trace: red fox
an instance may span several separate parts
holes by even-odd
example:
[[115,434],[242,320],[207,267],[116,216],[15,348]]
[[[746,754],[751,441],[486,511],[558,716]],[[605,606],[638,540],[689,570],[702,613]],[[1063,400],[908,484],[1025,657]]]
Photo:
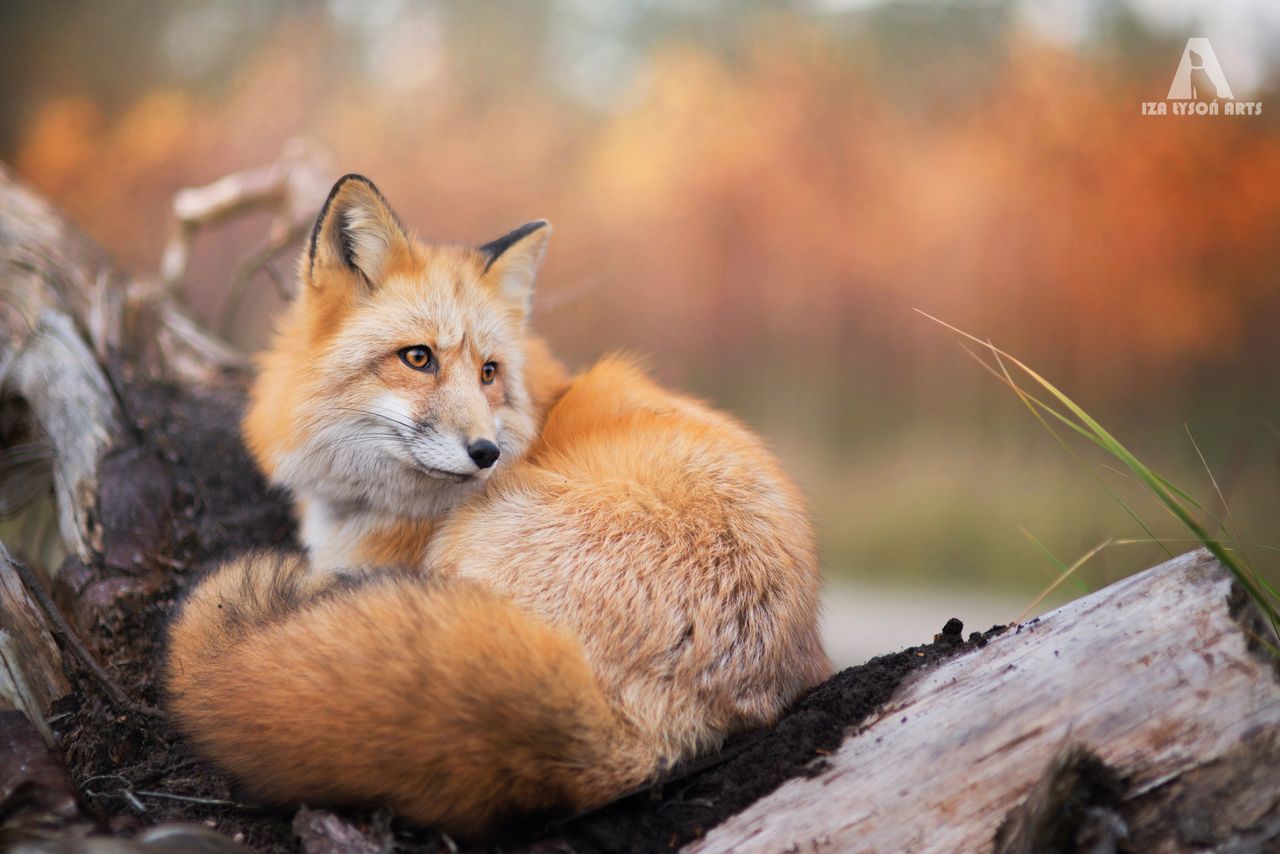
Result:
[[411,239],[372,182],[349,175],[335,185],[300,263],[301,291],[263,362],[245,423],[246,440],[269,476],[293,489],[301,502],[307,558],[267,554],[244,557],[216,570],[193,590],[171,629],[167,683],[172,713],[195,747],[261,797],[278,802],[387,803],[408,819],[468,836],[484,835],[507,817],[549,810],[579,811],[602,804],[738,731],[771,723],[794,697],[830,674],[816,624],[820,579],[811,524],[797,489],[759,440],[733,420],[687,397],[663,390],[627,359],[607,358],[571,381],[527,326],[533,284],[551,228],[536,221],[478,249],[427,245]]

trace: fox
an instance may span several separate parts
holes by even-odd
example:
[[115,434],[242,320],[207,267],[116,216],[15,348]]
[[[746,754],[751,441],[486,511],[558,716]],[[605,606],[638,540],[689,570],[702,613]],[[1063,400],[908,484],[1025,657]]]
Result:
[[514,819],[588,811],[657,779],[683,761],[716,749],[733,733],[771,725],[799,695],[832,672],[818,632],[820,573],[813,526],[799,488],[762,440],[732,417],[656,383],[634,357],[610,356],[572,377],[531,328],[532,294],[552,228],[539,219],[478,247],[425,243],[410,234],[371,180],[351,174],[336,183],[299,258],[299,291],[261,362],[243,427],[246,443],[269,479],[290,489],[298,502],[305,553],[252,552],[215,569],[191,589],[169,630],[164,683],[170,714],[195,750],[264,802],[391,806],[404,819],[466,838],[486,838]]
[[[532,222],[473,251],[413,242],[374,184],[351,174],[336,182],[312,230],[309,249],[299,258],[300,287],[259,364],[242,427],[249,452],[268,480],[292,494],[302,540],[317,572],[352,572],[364,567],[417,566],[436,520],[479,488],[499,463],[516,459],[528,448],[550,403],[567,384],[567,370],[525,323],[534,275],[541,262],[551,228],[544,221]],[[402,346],[386,349],[393,338]]]

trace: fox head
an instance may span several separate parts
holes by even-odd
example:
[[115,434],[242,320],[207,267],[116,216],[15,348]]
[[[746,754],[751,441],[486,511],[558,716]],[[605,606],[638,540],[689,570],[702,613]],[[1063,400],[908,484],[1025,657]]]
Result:
[[267,475],[300,498],[404,516],[435,516],[527,449],[538,428],[524,374],[529,338],[526,330],[535,275],[544,256],[551,228],[545,221],[531,222],[479,248],[425,244],[412,238],[373,183],[360,175],[348,175],[336,182],[318,218],[299,264],[300,288],[260,365],[244,426],[247,443]]

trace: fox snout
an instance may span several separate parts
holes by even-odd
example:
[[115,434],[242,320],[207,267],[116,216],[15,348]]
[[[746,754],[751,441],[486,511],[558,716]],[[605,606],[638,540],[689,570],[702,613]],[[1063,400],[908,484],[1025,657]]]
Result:
[[470,443],[467,448],[468,454],[477,467],[483,470],[490,468],[495,464],[501,453],[499,448],[493,441],[486,439],[480,439]]
[[412,456],[417,466],[429,474],[450,479],[487,479],[501,455],[501,450],[495,441],[489,438],[467,439],[465,432],[459,434],[452,431],[428,428],[417,433],[411,441]]

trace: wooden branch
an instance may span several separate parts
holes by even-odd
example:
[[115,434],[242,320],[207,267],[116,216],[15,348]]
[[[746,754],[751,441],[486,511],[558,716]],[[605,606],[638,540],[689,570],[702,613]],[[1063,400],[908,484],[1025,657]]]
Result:
[[46,742],[53,743],[53,736],[46,721],[51,705],[71,689],[64,673],[60,650],[54,642],[46,615],[19,574],[6,548],[0,542],[0,711],[14,710],[25,714]]
[[[62,651],[68,653],[93,680],[111,703],[122,712],[161,719],[165,716],[157,709],[145,704],[135,703],[125,696],[124,692],[87,649],[79,637],[71,628],[34,572],[23,563],[14,559],[0,542],[0,563],[15,575],[42,617],[42,623]],[[51,701],[62,695],[54,694],[45,704],[45,710]]]
[[48,312],[65,316],[103,363],[111,354],[147,374],[181,382],[209,382],[228,372],[244,371],[248,361],[197,323],[159,279],[127,276],[116,270],[104,252],[58,212],[23,185],[0,162],[0,381],[9,374],[10,362],[24,347]]
[[178,191],[173,202],[174,224],[160,261],[160,279],[170,292],[178,292],[185,278],[199,230],[253,210],[270,210],[274,215],[265,240],[233,274],[223,326],[234,314],[249,278],[307,232],[335,177],[329,154],[314,142],[300,138],[289,141],[280,159],[268,166],[241,171],[224,177],[206,186]]
[[0,830],[0,845],[7,851],[21,853],[23,846],[13,846],[14,841],[30,838],[82,837],[93,829],[93,824],[81,811],[77,789],[55,745],[35,725],[28,715],[16,710],[0,710],[0,814],[3,818],[3,826]]
[[[0,164],[0,398],[19,399],[28,410],[33,433],[49,444],[52,467],[48,470],[57,501],[60,535],[69,552],[91,565],[103,549],[102,532],[95,521],[101,464],[110,453],[135,445],[120,405],[122,397],[107,367],[113,360],[130,365],[130,370],[187,384],[205,384],[244,374],[245,359],[205,330],[157,282],[127,277],[115,271],[102,251],[42,200],[21,185]],[[0,484],[0,505],[20,505],[36,488],[29,475],[45,471],[37,466],[27,466],[21,476]]]
[[92,515],[96,506],[98,466],[110,450],[123,444],[126,431],[118,399],[85,341],[66,314],[46,309],[37,319],[21,351],[15,355],[5,380],[6,389],[23,397],[53,447],[53,483],[58,505],[61,537],[70,551],[86,561],[102,549],[100,532],[95,527]]
[[991,851],[1006,820],[1024,821],[1029,812],[1018,809],[1047,774],[1052,790],[1065,776],[1080,773],[1062,758],[1078,748],[1096,757],[1120,782],[1121,794],[1106,806],[1120,821],[1130,850],[1171,851],[1250,838],[1279,840],[1280,687],[1276,661],[1258,641],[1269,630],[1225,569],[1203,552],[1185,555],[1086,597],[993,640],[984,651],[948,662],[903,687],[888,707],[846,742],[815,777],[794,780],[705,836],[690,852],[813,851]]

